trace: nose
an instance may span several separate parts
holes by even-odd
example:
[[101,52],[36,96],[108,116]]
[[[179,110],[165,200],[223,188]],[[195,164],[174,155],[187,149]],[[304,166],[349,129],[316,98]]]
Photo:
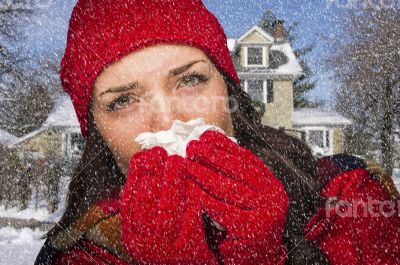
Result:
[[182,118],[178,106],[179,104],[175,101],[173,96],[169,95],[170,94],[159,92],[161,93],[156,93],[152,99],[150,106],[149,104],[150,109],[150,113],[152,117],[152,131],[154,132],[166,130],[170,129],[174,120]]

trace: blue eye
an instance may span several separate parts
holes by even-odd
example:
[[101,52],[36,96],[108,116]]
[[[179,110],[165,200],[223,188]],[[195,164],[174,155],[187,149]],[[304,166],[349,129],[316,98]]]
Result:
[[107,111],[111,112],[125,107],[131,103],[135,99],[134,95],[130,94],[123,94],[114,99],[107,107]]
[[188,74],[186,74],[184,75],[181,80],[180,84],[184,87],[189,87],[194,86],[201,83],[208,81],[209,78],[204,75],[199,73],[196,71],[193,72]]

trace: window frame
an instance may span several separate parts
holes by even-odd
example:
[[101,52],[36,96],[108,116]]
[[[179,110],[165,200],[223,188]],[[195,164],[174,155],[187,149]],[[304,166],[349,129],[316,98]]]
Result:
[[80,155],[84,148],[84,141],[82,144],[82,150],[79,151],[81,152],[78,152],[73,149],[72,142],[72,135],[75,134],[78,136],[82,134],[80,132],[79,130],[69,129],[62,132],[62,152],[65,157],[72,157]]
[[[323,133],[323,143],[324,147],[321,148],[330,154],[333,154],[334,149],[333,132],[335,128],[327,126],[306,126],[304,127],[299,128],[299,132],[300,131],[305,133],[305,139],[307,144],[309,145],[311,144],[310,139],[310,131],[322,131]],[[327,140],[329,136],[329,143]],[[328,134],[326,133],[329,132]]]
[[[246,48],[245,52],[246,56],[246,66],[249,67],[264,67],[265,65],[265,47],[260,45],[254,45],[250,46],[248,46],[244,47]],[[261,64],[249,64],[249,48],[261,49]]]
[[263,83],[263,88],[262,95],[263,99],[262,101],[265,105],[266,103],[266,96],[267,98],[266,91],[266,80],[260,79],[246,79],[245,78],[244,83],[245,92],[248,93],[252,100],[255,100],[251,96],[249,92],[249,82],[251,83],[255,81],[262,81]]
[[[308,130],[308,141],[309,143],[317,146],[317,147],[325,149],[325,130],[319,129],[311,129],[313,130]],[[321,145],[319,145],[315,143],[311,142],[311,133],[316,133],[320,134],[317,136],[320,136],[318,142],[320,141],[321,143]]]
[[325,148],[331,149],[331,133],[329,129],[326,129],[324,133],[325,141]]
[[[81,143],[73,144],[73,140],[77,140],[76,137],[81,138],[80,133],[76,132],[70,132],[69,135],[69,141],[70,151],[70,155],[72,155],[72,156],[80,154],[83,150],[84,149],[84,145],[83,140]],[[79,151],[77,151],[76,152],[75,147],[77,147]],[[82,140],[84,139],[79,139]]]

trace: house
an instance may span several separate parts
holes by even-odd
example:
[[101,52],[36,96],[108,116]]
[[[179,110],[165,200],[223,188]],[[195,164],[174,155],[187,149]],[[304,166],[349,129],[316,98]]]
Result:
[[62,93],[57,99],[53,108],[46,120],[40,128],[12,141],[7,147],[17,149],[20,154],[24,157],[30,157],[34,156],[39,157],[48,157],[53,156],[66,159],[79,157],[83,149],[84,142],[80,132],[79,122],[78,121],[70,98],[66,93]]
[[318,109],[311,109],[308,108],[304,109],[295,109],[293,113],[293,128],[300,132],[301,138],[304,141],[308,143],[316,155],[330,155],[343,152],[344,148],[344,128],[351,125],[351,121],[339,114],[335,112],[326,111]]
[[257,26],[252,27],[237,39],[228,39],[227,45],[239,76],[243,88],[253,100],[265,104],[265,112],[262,118],[263,124],[277,128],[282,128],[306,141],[312,148],[316,154],[328,155],[343,152],[344,137],[343,128],[352,124],[349,120],[334,112],[330,112],[317,109],[294,109],[293,96],[293,82],[304,73],[302,68],[285,36],[285,29],[282,20],[276,20],[273,25],[273,36]]
[[279,127],[292,128],[293,96],[293,81],[302,74],[302,69],[291,47],[284,37],[283,21],[277,21],[274,25],[275,36],[272,36],[257,26],[253,27],[236,40],[232,39],[228,39],[228,46],[243,88],[250,96],[253,100],[263,102],[266,107],[266,111],[262,119],[263,123],[275,127]]

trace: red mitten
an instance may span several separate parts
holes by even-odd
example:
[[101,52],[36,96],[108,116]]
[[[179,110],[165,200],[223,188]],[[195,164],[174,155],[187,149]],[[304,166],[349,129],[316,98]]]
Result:
[[123,244],[132,258],[139,262],[155,264],[216,264],[215,257],[207,245],[203,228],[201,211],[194,203],[190,207],[186,205],[186,170],[183,157],[176,155],[168,156],[166,150],[157,146],[137,153],[131,158],[129,172],[125,185],[121,194],[121,219]]
[[327,204],[320,208],[305,227],[306,238],[315,241],[326,254],[330,263],[334,265],[355,264],[377,265],[382,264],[390,265],[400,264],[400,220],[395,208],[395,201],[392,201],[380,184],[369,176],[369,172],[364,169],[356,169],[336,175],[322,191],[321,195],[330,200]]
[[288,197],[282,184],[256,155],[249,150],[235,143],[222,133],[209,130],[202,134],[199,139],[189,142],[186,151],[187,157],[186,162],[190,186],[188,193],[189,200],[194,203],[199,203],[207,215],[228,231],[226,237],[219,246],[219,252],[225,264],[285,264],[286,249],[283,243],[283,233],[288,206]]

